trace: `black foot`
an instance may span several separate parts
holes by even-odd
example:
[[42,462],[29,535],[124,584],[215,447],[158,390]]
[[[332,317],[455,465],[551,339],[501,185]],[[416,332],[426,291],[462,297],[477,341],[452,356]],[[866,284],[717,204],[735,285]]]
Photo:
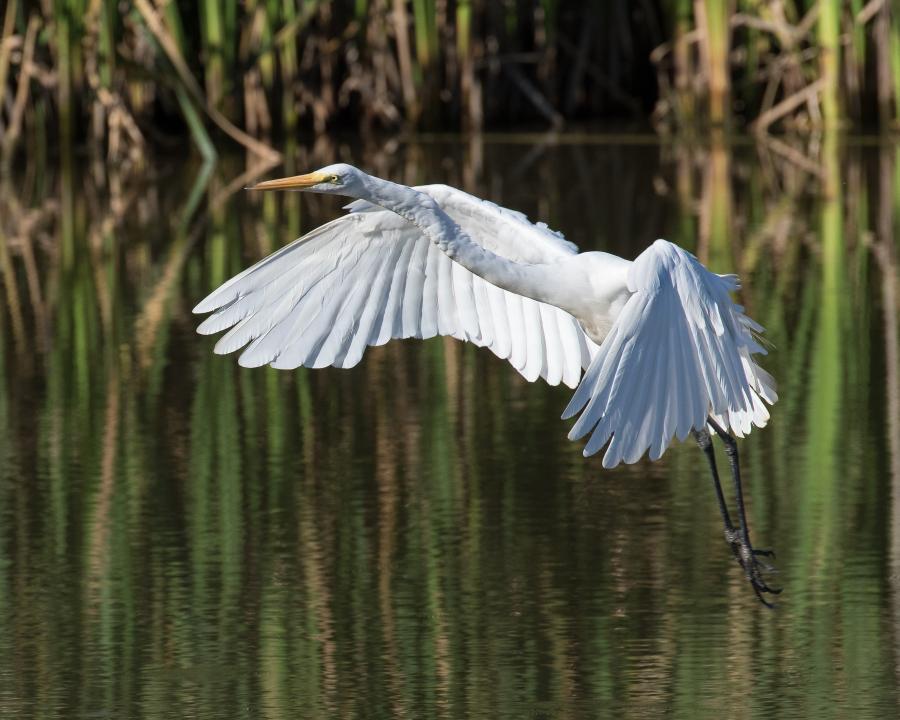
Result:
[[757,597],[766,607],[773,608],[774,604],[765,599],[764,594],[776,595],[781,593],[782,589],[769,586],[763,577],[763,573],[773,573],[778,572],[773,566],[759,559],[761,556],[774,557],[775,553],[771,550],[764,550],[754,549],[751,545],[748,538],[743,537],[739,531],[726,531],[726,538],[737,561],[743,569]]

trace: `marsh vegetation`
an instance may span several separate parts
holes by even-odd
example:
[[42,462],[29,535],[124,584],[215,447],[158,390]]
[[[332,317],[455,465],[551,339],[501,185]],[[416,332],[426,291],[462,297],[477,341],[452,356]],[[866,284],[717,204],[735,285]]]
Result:
[[4,157],[30,148],[89,143],[115,161],[137,161],[148,146],[159,146],[186,132],[205,156],[214,155],[218,137],[227,136],[261,156],[273,156],[270,139],[348,127],[357,131],[495,129],[513,123],[541,128],[608,121],[645,124],[648,116],[659,130],[695,132],[718,126],[807,133],[823,127],[892,128],[900,118],[900,32],[896,4],[885,0],[611,0],[509,0],[505,2],[482,0],[248,0],[242,3],[120,0],[8,1],[3,14],[0,53],[0,133]]

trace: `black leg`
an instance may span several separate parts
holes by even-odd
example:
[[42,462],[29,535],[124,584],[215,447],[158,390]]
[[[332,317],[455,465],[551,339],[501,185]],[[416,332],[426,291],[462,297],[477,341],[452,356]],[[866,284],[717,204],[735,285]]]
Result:
[[697,444],[706,456],[711,473],[713,481],[714,488],[723,522],[726,538],[729,542],[733,542],[734,529],[721,486],[717,469],[712,441],[708,429],[704,428],[701,430],[696,430],[692,431]]
[[725,535],[737,560],[744,570],[758,599],[767,606],[773,606],[763,598],[762,593],[778,594],[782,590],[768,586],[762,577],[762,572],[775,570],[770,566],[759,561],[758,556],[775,556],[771,550],[757,550],[752,547],[743,496],[737,445],[733,437],[717,424],[712,418],[708,418],[708,424],[723,441],[730,466],[735,490],[739,527],[735,528],[731,522],[719,481],[714,458],[711,440],[706,429],[694,432],[695,438],[707,456],[713,476],[717,497],[725,526]]

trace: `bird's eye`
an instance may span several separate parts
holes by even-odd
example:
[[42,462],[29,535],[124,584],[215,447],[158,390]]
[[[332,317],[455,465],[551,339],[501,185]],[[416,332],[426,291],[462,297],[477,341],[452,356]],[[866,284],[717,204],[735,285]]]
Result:
[[329,177],[329,182],[332,184],[340,184],[340,179],[338,175],[334,174]]

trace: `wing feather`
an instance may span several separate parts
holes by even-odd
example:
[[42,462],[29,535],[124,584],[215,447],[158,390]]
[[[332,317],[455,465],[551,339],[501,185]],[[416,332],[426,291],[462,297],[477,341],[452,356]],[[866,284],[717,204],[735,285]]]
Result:
[[521,305],[525,330],[525,340],[527,345],[525,366],[523,375],[528,381],[533,381],[540,377],[547,377],[547,364],[544,345],[545,331],[542,325],[539,303],[529,298],[521,298]]
[[421,330],[421,337],[425,339],[438,335],[438,324],[437,320],[438,310],[438,268],[441,252],[438,248],[429,245],[426,254],[426,263],[424,271],[424,277],[423,292],[420,307],[421,315],[419,323]]
[[478,318],[472,284],[473,275],[460,265],[456,263],[450,263],[453,292],[453,296],[459,316],[459,330],[464,337],[470,338],[475,342],[481,341],[481,330],[478,323]]
[[429,248],[422,243],[415,243],[414,250],[410,257],[405,278],[402,300],[400,333],[394,337],[407,338],[420,336],[424,338],[431,337],[422,327],[423,298],[425,293],[426,269]]
[[513,294],[500,290],[509,322],[510,338],[511,345],[509,359],[514,368],[523,373],[527,359],[527,349],[525,333],[525,325],[522,307],[521,298]]
[[[332,365],[345,368],[354,366],[361,359],[366,340],[370,337],[371,326],[385,300],[385,288],[391,272],[385,272],[385,266],[396,260],[398,247],[391,247],[373,259],[371,266],[366,268],[373,279],[371,285],[367,287],[361,283],[355,285],[351,292],[353,296],[337,314],[333,325],[316,359],[316,367]],[[348,352],[357,339],[358,351],[356,361],[348,364]]]
[[480,333],[477,339],[472,336],[473,341],[480,345],[489,347],[502,359],[506,358],[499,353],[497,346],[497,338],[499,334],[499,329],[495,333],[491,301],[488,292],[489,285],[485,283],[478,283],[474,279],[471,281],[476,313],[476,319]]
[[706,270],[693,255],[661,239],[639,256],[629,270],[628,283],[632,293],[580,383],[563,417],[582,413],[569,432],[572,440],[590,434],[583,453],[588,456],[608,444],[603,461],[605,467],[634,462],[649,450],[651,459],[661,456],[674,436],[684,440],[692,429],[704,428],[709,416],[741,437],[754,426],[763,427],[769,416],[763,401],[773,403],[777,398],[771,376],[755,364],[752,355],[766,352],[752,335],[763,329],[747,318],[728,294],[738,286],[733,276],[718,276]]
[[[359,362],[367,346],[383,344],[392,338],[429,338],[441,333],[487,347],[530,380],[542,377],[554,385],[562,382],[574,389],[594,347],[574,317],[557,308],[536,302],[493,286],[450,260],[412,225],[387,210],[353,203],[352,212],[309,233],[232,278],[197,305],[194,312],[212,312],[197,330],[205,334],[227,331],[214,348],[220,355],[242,349],[239,364],[250,367],[267,364],[283,369],[326,366],[351,367]],[[453,217],[476,239],[500,254],[511,254],[525,262],[539,262],[573,253],[573,246],[545,227],[534,226],[522,216],[442,186],[431,186],[437,200],[448,203]]]
[[345,368],[354,367],[362,359],[366,346],[377,341],[380,327],[388,301],[391,282],[393,278],[392,271],[402,252],[403,244],[398,243],[382,255],[382,264],[375,274],[371,292],[365,300],[359,321],[354,328],[348,328],[344,351],[335,358],[335,366]]
[[393,337],[402,337],[403,329],[403,300],[412,256],[416,249],[416,242],[400,241],[394,244],[400,247],[396,262],[391,270],[387,296],[376,331],[371,339],[366,341],[367,345],[382,345],[386,343]]
[[545,353],[545,363],[543,371],[549,384],[556,385],[562,380],[564,371],[564,360],[563,356],[564,348],[563,342],[555,315],[544,305],[537,303],[538,310],[543,331],[543,336],[546,340],[544,349]]
[[491,345],[492,350],[496,347],[495,352],[501,359],[509,359],[513,366],[518,368],[511,358],[512,352],[511,322],[507,310],[507,304],[505,298],[506,293],[499,288],[488,283],[483,283],[489,304],[489,309],[494,322],[493,326],[497,336],[495,340],[496,345]]

